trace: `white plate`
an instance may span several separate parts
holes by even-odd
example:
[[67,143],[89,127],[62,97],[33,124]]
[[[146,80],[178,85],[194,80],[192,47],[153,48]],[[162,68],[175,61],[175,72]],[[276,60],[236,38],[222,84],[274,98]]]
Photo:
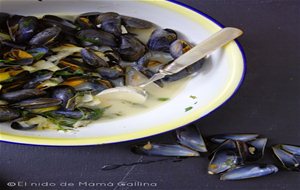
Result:
[[[241,83],[245,72],[245,60],[240,46],[236,42],[232,42],[223,48],[214,52],[211,56],[211,64],[203,68],[203,70],[189,81],[182,91],[173,98],[160,106],[147,112],[129,117],[92,124],[84,128],[80,128],[76,133],[59,133],[56,131],[45,130],[21,131],[11,129],[8,125],[1,123],[1,127],[0,140],[5,141],[29,144],[71,146],[80,145],[88,145],[118,142],[140,138],[153,135],[172,130],[201,118],[221,105],[233,95]],[[13,14],[34,15],[48,14],[79,14],[85,12],[97,11],[102,12],[114,11],[118,13],[148,20],[159,25],[164,28],[171,28],[184,34],[191,42],[196,43],[201,41],[222,28],[212,19],[202,13],[194,11],[187,7],[166,1],[87,1],[78,0],[70,1],[49,1],[25,0],[21,1],[5,0],[0,0],[1,12],[7,12]],[[192,95],[197,97],[197,104],[193,105],[195,101],[189,97]],[[186,112],[185,108],[191,106],[194,108]]]

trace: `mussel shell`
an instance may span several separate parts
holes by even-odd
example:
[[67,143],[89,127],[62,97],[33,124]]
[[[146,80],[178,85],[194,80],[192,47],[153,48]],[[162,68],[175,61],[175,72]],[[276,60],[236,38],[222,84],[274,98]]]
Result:
[[27,50],[26,52],[32,55],[35,60],[39,60],[45,56],[49,51],[50,50],[46,47],[37,47],[39,48],[35,48]]
[[108,50],[104,52],[105,58],[106,56],[108,60],[107,62],[110,66],[114,66],[119,64],[120,60],[121,59],[119,54],[115,51],[109,50]]
[[59,16],[49,15],[44,15],[42,19],[43,23],[44,24],[50,27],[55,26],[61,28],[63,33],[67,33],[69,35],[73,35],[75,34],[77,29],[76,25],[75,25],[70,21],[66,19],[58,17]]
[[98,15],[102,13],[98,12],[86,12],[88,13],[84,13],[78,16],[75,20],[75,24],[77,25],[81,28],[87,29],[90,28],[96,28],[95,24],[95,20]]
[[220,178],[222,180],[239,180],[258,177],[269,175],[277,172],[278,170],[278,169],[275,165],[269,164],[252,164],[254,165],[250,165],[240,166],[230,170],[223,174]]
[[25,84],[23,88],[26,89],[34,88],[44,81],[49,79],[53,76],[53,72],[49,70],[43,69],[41,70],[36,71],[32,73],[31,74],[32,78]]
[[32,99],[24,100],[20,102],[12,104],[11,106],[18,108],[25,109],[33,109],[46,108],[56,106],[58,106],[62,104],[62,100],[54,98],[35,98],[37,99]]
[[109,79],[114,79],[124,76],[124,72],[122,68],[119,66],[117,65],[109,68],[105,67],[101,67],[97,69],[97,72],[103,77]]
[[294,155],[299,156],[300,156],[300,146],[292,145],[282,144],[280,145],[282,149],[288,152],[289,152]]
[[153,27],[153,23],[152,23],[148,21],[132,17],[126,16],[121,16],[123,22],[126,27],[132,28],[143,29],[147,29]]
[[117,18],[119,17],[119,14],[114,12],[104,12],[106,13],[101,13],[96,17],[95,22],[96,26],[99,28],[102,24],[104,21]]
[[37,97],[42,96],[47,94],[43,91],[38,89],[24,89],[20,90],[9,92],[4,93],[0,95],[0,99],[7,100],[5,101],[12,102],[16,102],[27,99],[32,98],[33,98]]
[[[67,109],[67,107],[66,107],[70,99],[74,97],[76,93],[76,91],[73,87],[65,85],[57,85],[59,86],[52,87],[48,89],[49,95],[51,97],[56,99],[60,99],[62,102],[61,106],[63,107],[61,108]],[[73,110],[75,105],[69,105],[68,108],[72,110]]]
[[28,17],[23,17],[19,20],[18,25],[18,30],[14,33],[15,42],[20,43],[27,43],[33,36],[38,30],[38,20],[36,17],[30,16],[26,16]]
[[10,36],[13,41],[15,41],[15,34],[17,31],[19,26],[18,24],[20,20],[23,16],[18,15],[15,15],[11,16],[11,17],[7,19],[7,26]]
[[134,36],[130,35],[122,35],[121,38],[121,43],[119,49],[118,47],[118,51],[122,59],[126,61],[136,61],[142,57],[145,54],[146,50],[145,46],[137,39]]
[[5,53],[3,56],[4,59],[10,60],[9,64],[13,65],[30,65],[32,64],[34,60],[32,55],[25,51],[20,49],[13,49],[10,51]]
[[128,86],[137,86],[142,83],[147,81],[149,79],[146,76],[134,67],[132,67],[128,66],[127,68],[126,66],[125,77],[125,85]]
[[3,106],[0,106],[0,122],[3,122],[10,121],[19,117],[20,116],[20,112],[12,108],[7,107]]
[[81,40],[82,44],[82,45],[86,46],[95,45],[102,45],[106,46],[115,47],[117,46],[117,42],[115,36],[112,34],[100,30],[90,29],[83,29],[85,30],[80,30],[76,35],[77,38]]
[[256,161],[260,159],[264,156],[264,153],[267,142],[267,138],[257,138],[257,139],[247,142],[248,146],[248,154],[246,160],[249,161]]
[[107,19],[103,21],[102,21],[101,25],[101,29],[106,32],[110,33],[116,36],[120,36],[122,33],[121,22],[121,18],[119,17],[115,17],[117,18],[113,18]]
[[222,173],[230,169],[235,167],[241,163],[241,159],[238,154],[235,153],[237,152],[230,150],[223,150],[215,152],[208,166],[208,173],[211,174],[217,174]]
[[169,52],[170,50],[170,44],[177,39],[177,35],[175,31],[170,29],[156,29],[151,35],[149,40],[147,44],[150,50],[157,51]]
[[81,50],[81,53],[83,61],[87,64],[95,68],[102,67],[108,67],[109,65],[108,63],[92,51],[92,50],[84,48],[84,49]]
[[190,50],[192,47],[189,43],[183,40],[178,39],[174,41],[170,46],[170,53],[174,59],[178,58],[180,56]]
[[12,120],[11,127],[12,129],[21,130],[28,130],[38,127],[39,124],[37,123],[28,123],[27,121],[33,118],[34,116],[30,117],[24,117],[17,119],[13,121]]
[[192,126],[182,127],[176,130],[176,136],[179,143],[192,149],[199,152],[207,152],[207,150],[205,142],[199,130],[196,126],[190,125]]
[[280,148],[280,145],[277,145],[272,147],[273,152],[277,158],[281,163],[284,168],[288,170],[295,171],[300,171],[300,164],[296,157],[292,154]]
[[148,144],[140,146],[136,146],[132,147],[131,151],[137,154],[142,154],[152,156],[169,156],[182,157],[199,156],[199,154],[198,152],[185,147],[180,145],[174,144],[167,145],[165,144],[158,144],[148,143]]
[[215,135],[210,138],[210,141],[216,143],[222,143],[226,140],[230,139],[232,140],[245,141],[243,142],[250,141],[255,139],[260,135],[256,134],[218,134],[220,135]]
[[29,42],[30,45],[34,45],[38,46],[43,45],[47,45],[53,42],[59,35],[62,30],[61,29],[61,28],[54,26],[55,27],[47,28],[33,36],[31,40]]

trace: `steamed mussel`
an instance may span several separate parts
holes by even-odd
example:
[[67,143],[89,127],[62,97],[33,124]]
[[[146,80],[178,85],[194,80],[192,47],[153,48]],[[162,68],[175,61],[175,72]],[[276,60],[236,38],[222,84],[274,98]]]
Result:
[[[89,12],[81,14],[72,20],[70,16],[64,17],[48,14],[39,18],[34,16],[12,15],[5,13],[0,13],[0,115],[0,122],[11,122],[11,128],[21,130],[39,128],[43,126],[60,126],[57,128],[83,126],[92,121],[100,118],[107,105],[102,105],[100,99],[96,95],[111,88],[121,88],[125,86],[133,86],[145,81],[165,67],[178,57],[191,49],[193,45],[183,39],[179,38],[176,31],[171,29],[163,29],[151,22],[137,18],[112,12]],[[187,131],[178,131],[179,145],[174,147],[154,145],[154,149],[161,148],[171,152],[178,148],[191,153],[198,155],[198,151],[203,152],[207,151],[200,134],[192,137],[197,142],[187,141],[187,137],[194,132],[196,128],[192,128]],[[162,87],[164,82],[174,81],[186,77],[199,70],[203,62],[202,59],[198,64],[188,67],[178,74],[166,77],[155,83]]]

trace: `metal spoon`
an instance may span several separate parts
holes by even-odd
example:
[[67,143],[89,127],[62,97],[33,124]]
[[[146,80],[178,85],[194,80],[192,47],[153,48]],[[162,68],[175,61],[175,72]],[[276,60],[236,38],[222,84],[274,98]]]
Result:
[[197,45],[187,52],[175,60],[170,64],[153,76],[148,80],[136,86],[126,86],[115,88],[108,89],[101,92],[97,95],[99,98],[122,99],[127,100],[129,97],[131,101],[142,104],[147,98],[147,92],[143,88],[151,83],[155,81],[163,78],[167,75],[171,75],[176,73],[191,65],[201,59],[210,54],[215,50],[223,46],[229,42],[240,36],[243,32],[240,29],[229,27],[222,29]]

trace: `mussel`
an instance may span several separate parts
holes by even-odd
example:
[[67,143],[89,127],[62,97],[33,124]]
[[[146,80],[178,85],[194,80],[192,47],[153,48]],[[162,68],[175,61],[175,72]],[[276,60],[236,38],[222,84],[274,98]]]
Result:
[[37,45],[35,46],[43,45],[47,45],[53,42],[59,35],[61,31],[61,28],[57,27],[58,26],[55,26],[48,28],[40,32],[33,36],[29,42],[30,45]]
[[118,50],[122,59],[126,61],[136,61],[139,59],[145,54],[146,50],[145,46],[137,39],[134,36],[130,35],[122,35],[121,37],[120,46]]
[[223,180],[239,180],[258,177],[269,175],[278,172],[278,168],[274,165],[270,164],[252,164],[254,165],[249,165],[241,166],[234,168],[221,175],[220,179]]
[[136,146],[132,147],[132,150],[134,153],[141,154],[156,156],[171,156],[184,157],[199,156],[200,154],[196,151],[190,149],[180,145],[174,145],[156,144],[148,142],[147,144],[140,146]]
[[59,85],[48,89],[49,93],[49,96],[53,98],[58,99],[62,101],[61,106],[64,109],[69,109],[73,110],[75,107],[75,105],[71,105],[72,103],[68,101],[75,96],[76,92],[74,88],[70,86],[64,85]]
[[12,108],[11,108],[4,106],[0,106],[0,122],[3,122],[10,121],[19,117],[20,116],[20,112],[19,111]]
[[196,126],[190,125],[192,126],[183,127],[176,130],[176,136],[179,143],[190,148],[199,152],[207,152],[206,144],[205,143],[203,138],[201,134]]
[[79,40],[81,40],[83,46],[98,45],[102,45],[106,46],[115,47],[117,46],[117,41],[114,35],[100,30],[90,29],[83,29],[85,30],[80,30],[76,35]]
[[175,41],[177,39],[177,35],[175,31],[171,29],[156,29],[152,34],[147,44],[150,50],[157,51],[170,52],[170,47],[171,43]]
[[281,145],[275,145],[277,146],[273,146],[272,149],[276,157],[281,163],[284,168],[288,170],[295,171],[300,171],[300,164],[296,157],[291,153],[284,150],[279,146]]
[[95,53],[92,50],[84,48],[84,49],[81,50],[81,53],[83,61],[87,64],[95,68],[102,67],[108,67],[109,65],[109,64]]
[[38,89],[23,89],[21,90],[13,91],[0,94],[0,99],[7,100],[5,101],[11,102],[15,102],[31,98],[39,97],[47,94],[43,91]]

